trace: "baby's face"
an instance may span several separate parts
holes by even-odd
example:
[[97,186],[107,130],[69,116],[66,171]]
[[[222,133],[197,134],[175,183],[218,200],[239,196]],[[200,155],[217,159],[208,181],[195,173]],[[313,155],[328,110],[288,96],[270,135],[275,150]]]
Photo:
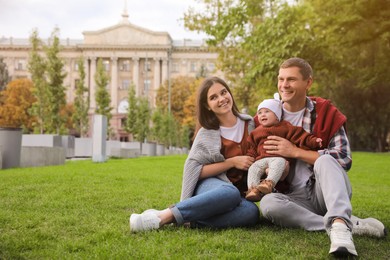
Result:
[[279,121],[277,118],[277,117],[274,112],[273,113],[270,109],[264,108],[262,108],[258,111],[257,115],[259,123],[263,126],[267,127],[272,126],[278,123]]

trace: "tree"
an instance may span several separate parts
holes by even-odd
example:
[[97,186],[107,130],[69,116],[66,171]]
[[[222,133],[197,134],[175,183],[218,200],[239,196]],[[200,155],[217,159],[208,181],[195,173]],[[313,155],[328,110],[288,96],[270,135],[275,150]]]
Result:
[[51,133],[60,134],[61,130],[65,129],[64,125],[66,119],[60,116],[60,112],[66,104],[65,88],[63,85],[64,78],[66,77],[66,73],[63,72],[64,66],[63,60],[59,57],[60,49],[60,44],[58,36],[59,32],[59,28],[55,28],[51,36],[51,45],[46,48],[47,64],[46,69],[47,73],[48,101],[48,118],[46,126],[47,133]]
[[89,103],[88,90],[85,85],[85,78],[86,76],[83,57],[80,57],[78,61],[79,80],[76,83],[76,96],[74,102],[74,108],[75,112],[73,115],[73,120],[75,124],[75,130],[79,133],[81,137],[85,137],[87,135],[89,126],[88,123],[88,117]]
[[3,57],[0,57],[0,91],[4,90],[9,80],[9,76],[7,67],[5,63],[3,61]]
[[153,113],[151,117],[152,123],[151,134],[151,138],[156,141],[162,144],[166,144],[164,142],[163,123],[163,112],[158,109],[156,109]]
[[353,149],[381,151],[385,151],[390,128],[390,88],[389,84],[390,76],[387,69],[390,65],[390,26],[389,22],[390,14],[390,2],[385,0],[359,0],[352,3],[348,1],[337,2],[337,8],[332,2],[309,0],[318,18],[314,20],[316,30],[323,32],[322,41],[331,47],[332,57],[340,64],[337,69],[324,69],[319,78],[319,84],[325,87],[330,96],[339,106],[349,119],[348,124],[348,131],[351,143]]
[[128,91],[128,109],[127,113],[125,129],[127,133],[132,133],[132,135],[135,131],[135,129],[137,118],[137,100],[135,92],[135,88],[134,84],[131,84]]
[[140,97],[138,100],[137,117],[135,126],[136,124],[134,135],[137,141],[144,142],[148,136],[150,131],[150,117],[151,119],[150,112],[149,103],[147,97]]
[[31,132],[33,123],[35,118],[29,114],[29,109],[33,106],[31,105],[35,102],[35,98],[32,93],[33,84],[31,80],[27,79],[19,79],[11,81],[8,85],[6,89],[0,92],[0,126],[7,127],[22,127],[25,133]]
[[49,103],[47,89],[47,84],[45,75],[46,67],[46,63],[44,59],[39,52],[41,51],[42,47],[42,43],[38,36],[38,32],[36,28],[31,32],[30,38],[31,50],[29,56],[29,60],[28,67],[31,77],[33,84],[33,95],[35,96],[36,100],[31,108],[31,115],[36,116],[36,122],[34,126],[36,132],[43,134],[45,129],[46,119],[48,118],[47,114],[48,114],[47,108],[49,107]]
[[[260,100],[271,96],[275,91],[277,71],[280,62],[287,58],[297,56],[306,59],[315,69],[315,82],[309,95],[320,95],[331,99],[348,116],[350,124],[349,133],[353,149],[366,149],[382,151],[386,145],[386,139],[389,135],[390,121],[389,108],[390,94],[388,85],[390,74],[386,71],[390,64],[390,35],[389,31],[390,2],[386,0],[331,1],[319,0],[307,0],[297,1],[292,5],[280,0],[243,0],[235,1],[205,0],[206,11],[198,12],[191,9],[184,16],[185,26],[191,30],[202,31],[209,35],[208,43],[219,52],[219,67],[225,72],[239,105],[243,107],[255,108]],[[353,104],[358,104],[362,111]]]
[[[192,77],[182,76],[177,77],[171,80],[171,110],[172,114],[181,126],[183,122],[184,116],[184,107],[185,102],[191,95],[194,90],[191,86],[195,83],[196,79]],[[164,112],[168,111],[168,83],[167,81],[162,85],[161,85],[157,92],[156,101],[156,108]]]
[[112,108],[110,106],[111,100],[110,95],[107,89],[107,86],[109,82],[109,78],[107,74],[104,69],[103,62],[101,58],[99,58],[98,61],[97,66],[97,70],[95,76],[94,76],[97,89],[95,94],[96,106],[96,111],[95,109],[96,114],[98,114],[106,116],[108,124],[108,129],[107,133],[109,137],[110,135],[111,130],[109,126],[112,116],[111,112]]

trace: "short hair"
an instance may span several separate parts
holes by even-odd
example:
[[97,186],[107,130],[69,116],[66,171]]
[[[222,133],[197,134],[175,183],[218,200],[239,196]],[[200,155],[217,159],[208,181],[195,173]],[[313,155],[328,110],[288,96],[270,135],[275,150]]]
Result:
[[297,67],[299,68],[300,72],[302,75],[304,80],[311,78],[313,75],[313,71],[311,65],[305,60],[301,58],[295,57],[294,57],[286,60],[280,64],[280,68],[284,68]]
[[203,127],[207,129],[212,129],[216,130],[220,128],[220,123],[217,117],[214,112],[208,109],[208,92],[212,85],[219,83],[225,87],[232,97],[233,102],[232,107],[232,111],[234,115],[240,117],[238,108],[235,102],[231,91],[229,87],[225,81],[218,77],[214,76],[205,79],[200,86],[198,90],[197,103],[197,115],[198,123]]

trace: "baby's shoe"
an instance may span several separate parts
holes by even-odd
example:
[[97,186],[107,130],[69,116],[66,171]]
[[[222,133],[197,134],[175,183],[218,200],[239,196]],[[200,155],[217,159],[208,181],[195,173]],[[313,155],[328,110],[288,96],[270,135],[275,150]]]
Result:
[[261,182],[257,188],[261,193],[266,194],[272,193],[273,189],[275,185],[273,181],[272,180],[268,180],[266,179],[262,181]]

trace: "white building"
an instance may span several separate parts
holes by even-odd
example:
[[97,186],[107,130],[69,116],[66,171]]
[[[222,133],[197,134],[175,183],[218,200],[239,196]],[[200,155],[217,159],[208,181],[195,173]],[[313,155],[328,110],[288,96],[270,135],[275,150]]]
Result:
[[[96,71],[97,61],[100,57],[110,78],[109,87],[113,117],[110,123],[115,139],[127,140],[128,136],[122,129],[122,119],[126,116],[128,87],[133,83],[136,87],[136,96],[147,96],[152,107],[155,107],[155,96],[160,85],[167,80],[181,75],[196,76],[202,66],[209,74],[222,75],[216,71],[215,63],[218,55],[209,51],[204,41],[196,40],[173,40],[168,32],[156,32],[140,27],[129,22],[127,11],[122,14],[122,19],[118,24],[96,31],[84,31],[84,40],[61,39],[62,50],[60,55],[65,62],[65,69],[67,73],[64,83],[67,89],[66,94],[68,103],[73,103],[76,83],[79,78],[77,63],[79,58],[83,57],[85,61],[86,83],[90,93],[90,117],[94,114],[96,104],[95,99],[95,86],[94,75]],[[4,58],[10,76],[14,79],[26,77],[30,77],[27,67],[29,55],[31,48],[28,38],[22,39],[6,38],[2,37],[0,41],[0,56]]]

